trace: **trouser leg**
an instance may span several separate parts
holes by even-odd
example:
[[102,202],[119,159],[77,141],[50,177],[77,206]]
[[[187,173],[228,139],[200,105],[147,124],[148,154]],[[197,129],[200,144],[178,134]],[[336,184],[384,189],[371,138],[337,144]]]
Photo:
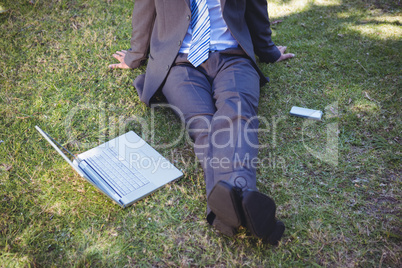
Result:
[[233,185],[237,186],[243,189],[249,188],[256,189],[256,169],[255,165],[258,152],[258,126],[257,109],[259,97],[259,75],[252,66],[250,60],[243,57],[232,56],[222,54],[221,56],[222,65],[214,80],[212,85],[213,95],[215,102],[216,111],[211,121],[211,128],[209,141],[213,146],[210,147],[210,154],[214,159],[219,159],[221,164],[212,169],[214,179],[212,184],[206,186],[208,195],[216,183],[221,180],[229,181]]
[[250,60],[243,57],[213,53],[208,60],[197,69],[181,61],[172,67],[162,91],[169,103],[179,110],[179,114],[185,122],[190,136],[194,141],[194,150],[203,167],[205,176],[207,196],[218,181],[225,180],[241,188],[247,188],[256,189],[256,176],[255,165],[251,162],[257,158],[258,139],[257,135],[258,121],[256,117],[259,94],[259,75],[252,66]]
[[207,166],[207,162],[202,160],[207,157],[210,147],[209,141],[210,127],[210,123],[216,111],[215,103],[212,92],[212,84],[211,80],[204,72],[194,68],[186,61],[186,55],[181,55],[176,62],[176,65],[172,67],[162,90],[162,91],[171,107],[185,123],[186,128],[193,144],[195,154],[199,159],[203,169],[205,181],[207,185],[213,185],[213,177],[212,170]]

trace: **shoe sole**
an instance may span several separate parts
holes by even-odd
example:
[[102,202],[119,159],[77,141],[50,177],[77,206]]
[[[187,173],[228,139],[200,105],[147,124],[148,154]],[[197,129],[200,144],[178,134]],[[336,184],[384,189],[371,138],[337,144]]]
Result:
[[285,229],[283,222],[275,220],[276,207],[275,202],[269,197],[257,191],[251,190],[242,191],[242,194],[236,190],[233,186],[224,181],[220,181],[215,186],[208,198],[208,204],[212,211],[220,221],[226,225],[237,228],[241,225],[245,226],[255,236],[273,245],[277,245],[283,234]]
[[274,230],[270,236],[266,239],[264,240],[267,242],[275,246],[277,246],[285,230],[285,226],[284,223],[278,220],[276,223],[276,226]]
[[234,228],[239,228],[242,222],[241,219],[241,211],[238,209],[241,208],[240,201],[240,197],[239,193],[235,190],[233,186],[224,181],[219,181],[215,186],[211,192],[208,198],[208,203],[210,208],[219,220],[225,224]]
[[275,214],[276,210],[276,206],[273,200],[269,197],[259,192],[251,190],[247,190],[243,192],[242,205],[246,226],[251,232],[255,236],[259,238],[267,238],[275,229],[276,225]]

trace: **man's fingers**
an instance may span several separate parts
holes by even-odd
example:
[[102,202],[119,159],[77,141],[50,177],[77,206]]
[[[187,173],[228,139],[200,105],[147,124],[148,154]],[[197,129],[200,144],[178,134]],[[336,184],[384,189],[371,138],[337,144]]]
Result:
[[117,64],[111,64],[107,67],[109,68],[114,69],[127,69],[131,68],[124,63],[119,63]]
[[126,51],[117,51],[116,53],[112,55],[112,56],[121,62],[122,62],[126,54]]
[[276,61],[278,62],[289,59],[290,58],[296,57],[295,56],[295,54],[289,53],[285,54],[282,54],[281,57]]
[[115,68],[124,68],[123,64],[121,63],[117,63],[119,64],[111,64],[107,67],[114,69]]
[[110,64],[108,67],[112,69],[118,68],[122,69],[123,68],[127,68],[121,63],[117,63],[119,64]]
[[284,54],[284,56],[283,54],[284,60],[291,58],[292,58],[296,55],[295,54],[289,53],[288,54]]
[[124,52],[126,51],[117,51],[116,54],[117,54],[124,57],[126,53]]
[[282,54],[286,51],[287,47],[285,46],[278,46],[278,48]]
[[118,68],[123,69],[127,69],[131,68],[129,66],[125,64],[124,59],[127,51],[125,50],[121,50],[123,51],[116,51],[116,53],[112,55],[115,59],[117,59],[120,63],[115,64],[111,64],[107,67],[113,69]]
[[121,62],[122,62],[124,58],[125,57],[117,54],[113,54],[112,56]]

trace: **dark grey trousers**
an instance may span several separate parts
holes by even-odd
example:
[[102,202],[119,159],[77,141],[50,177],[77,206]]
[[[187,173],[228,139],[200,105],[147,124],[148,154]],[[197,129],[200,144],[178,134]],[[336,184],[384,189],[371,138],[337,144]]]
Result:
[[208,60],[195,69],[187,60],[187,54],[179,54],[174,65],[171,69],[162,90],[168,102],[184,121],[188,132],[194,143],[194,151],[203,168],[206,185],[207,197],[218,181],[224,180],[243,189],[256,189],[256,171],[255,164],[258,152],[258,127],[257,108],[259,99],[260,77],[249,59],[240,53],[233,54],[226,52],[211,52]]

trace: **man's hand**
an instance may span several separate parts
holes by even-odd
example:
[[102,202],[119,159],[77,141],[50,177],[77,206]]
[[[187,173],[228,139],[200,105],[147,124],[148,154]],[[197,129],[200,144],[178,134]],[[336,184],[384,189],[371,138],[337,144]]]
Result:
[[113,57],[117,59],[120,63],[116,64],[111,64],[107,67],[114,69],[115,68],[125,69],[129,69],[130,67],[124,63],[124,58],[127,52],[126,50],[121,50],[123,51],[117,51],[114,55],[113,53]]
[[288,48],[285,46],[278,46],[276,47],[280,50],[281,54],[280,58],[275,62],[278,62],[289,59],[289,58],[293,58],[295,55],[291,53],[284,54],[286,49]]

